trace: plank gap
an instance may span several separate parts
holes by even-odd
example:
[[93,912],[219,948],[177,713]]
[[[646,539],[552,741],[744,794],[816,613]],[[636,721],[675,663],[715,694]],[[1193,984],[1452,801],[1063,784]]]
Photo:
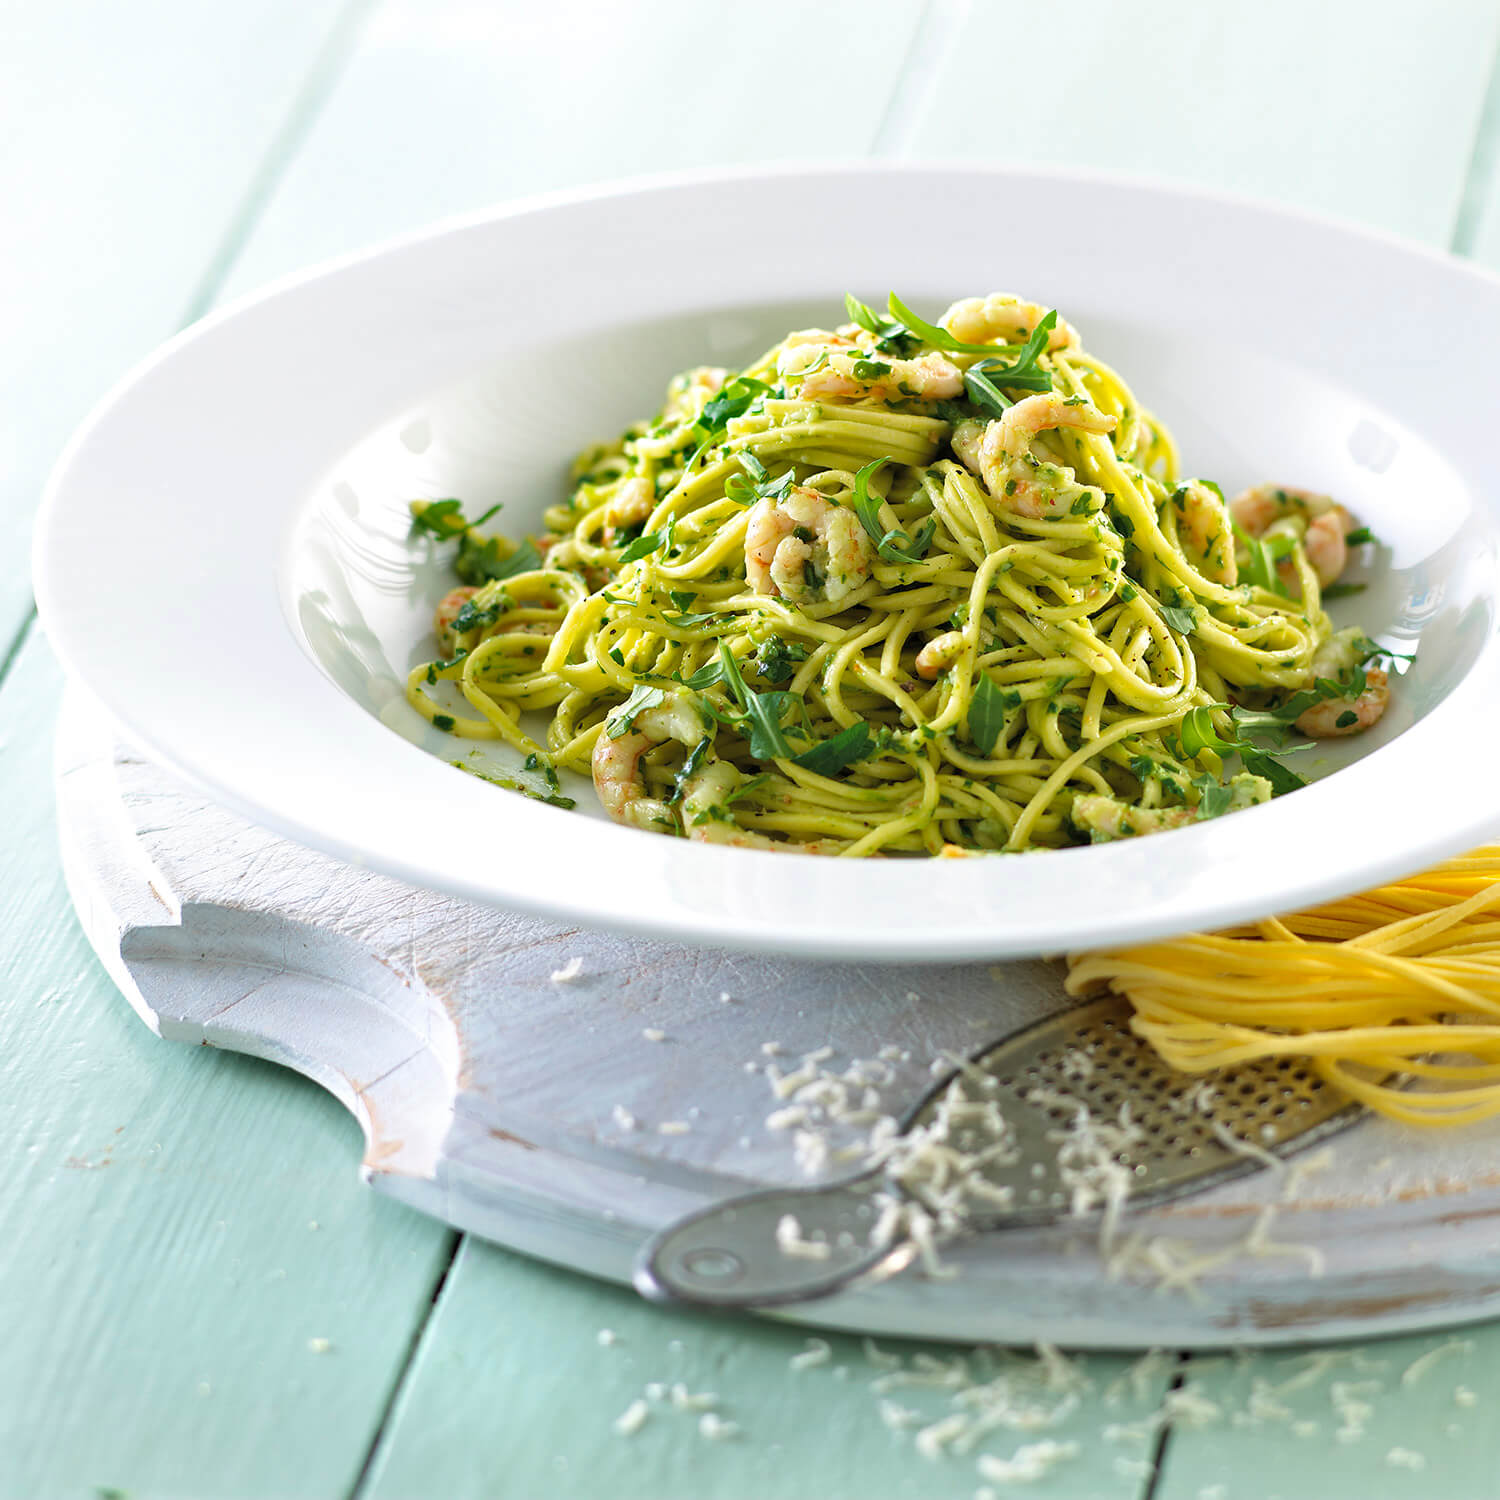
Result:
[[[1151,1472],[1139,1500],[1155,1500],[1164,1470],[1165,1459],[1173,1428],[1170,1420],[1164,1420],[1158,1427],[1150,1455]],[[1191,1356],[1191,1351],[1179,1352],[1177,1366],[1171,1382],[1163,1394],[1162,1403],[1163,1408],[1168,1397],[1184,1385]]]
[[237,258],[308,136],[356,49],[367,24],[381,0],[349,0],[329,30],[328,37],[310,65],[304,81],[249,184],[217,250],[213,253],[188,302],[182,322],[184,327],[198,320],[215,304]]
[[406,1386],[427,1329],[436,1313],[465,1236],[457,1231],[449,1231],[446,1255],[432,1285],[427,1307],[413,1328],[405,1352],[397,1369],[377,1424],[354,1482],[348,1493],[348,1500],[359,1500],[369,1480],[397,1405]]
[[0,661],[0,686],[4,683],[26,643],[37,620],[36,608],[33,604],[20,624]]
[[935,88],[949,55],[964,30],[970,8],[970,0],[924,0],[909,40],[899,72],[871,142],[870,155],[877,158],[906,155],[931,106]]
[[1487,204],[1495,183],[1497,162],[1500,158],[1500,34],[1497,34],[1489,72],[1449,247],[1454,254],[1468,257],[1473,255]]

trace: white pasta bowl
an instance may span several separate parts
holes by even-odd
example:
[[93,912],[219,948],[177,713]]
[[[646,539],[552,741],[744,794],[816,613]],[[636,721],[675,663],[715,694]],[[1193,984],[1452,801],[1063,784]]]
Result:
[[[1492,352],[1500,347],[1500,282],[1457,261],[1350,228],[1253,204],[1098,176],[961,168],[866,166],[742,172],[550,198],[426,232],[284,282],[198,323],[126,378],[76,436],[53,478],[36,538],[36,588],[46,628],[64,663],[143,748],[221,802],[294,839],[429,888],[581,921],[735,947],[830,957],[924,961],[1035,955],[1226,924],[1338,896],[1477,844],[1500,820],[1500,778],[1491,773],[1500,709],[1496,552],[1500,459],[1492,428]],[[505,502],[496,524],[519,536],[559,497],[571,455],[655,408],[669,374],[692,363],[741,363],[793,326],[840,321],[844,290],[878,302],[890,288],[932,315],[956,295],[1007,289],[1059,308],[1176,434],[1186,470],[1235,486],[1270,479],[1336,494],[1381,540],[1364,593],[1334,611],[1416,658],[1394,683],[1392,708],[1374,733],[1321,747],[1298,762],[1322,779],[1271,804],[1135,842],[968,860],[844,860],[708,846],[610,825],[575,778],[576,812],[539,804],[451,769],[470,747],[423,725],[400,691],[407,668],[430,652],[430,608],[452,581],[429,547],[407,537],[410,498],[455,495],[477,509]]]

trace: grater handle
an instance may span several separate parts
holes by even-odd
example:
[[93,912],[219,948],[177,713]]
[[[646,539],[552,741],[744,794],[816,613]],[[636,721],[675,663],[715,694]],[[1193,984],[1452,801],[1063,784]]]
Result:
[[[636,1260],[635,1288],[651,1300],[681,1302],[707,1308],[744,1309],[812,1300],[831,1295],[857,1278],[882,1269],[893,1272],[905,1265],[911,1250],[899,1244],[873,1250],[867,1243],[874,1217],[873,1192],[890,1187],[874,1176],[824,1188],[773,1189],[730,1199],[670,1225],[647,1241]],[[778,1240],[777,1228],[788,1215],[797,1221],[801,1239],[827,1247],[827,1251],[789,1252]]]

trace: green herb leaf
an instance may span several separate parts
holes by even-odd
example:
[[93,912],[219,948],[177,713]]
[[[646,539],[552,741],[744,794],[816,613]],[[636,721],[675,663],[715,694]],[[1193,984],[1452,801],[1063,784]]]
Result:
[[456,722],[452,716],[440,713],[433,715],[431,722],[435,728],[443,732],[452,732]]
[[621,565],[633,562],[652,554],[661,549],[667,539],[667,530],[662,530],[644,534],[636,538],[622,551],[620,559]]
[[[990,344],[970,344],[960,340],[946,330],[921,318],[905,305],[895,293],[891,292],[888,297],[888,308],[893,317],[932,348],[948,352],[993,355],[998,348],[1009,347]],[[1048,330],[1055,325],[1056,315],[1054,311],[1048,315],[1052,320],[1047,325]]]
[[461,540],[454,571],[465,583],[480,586],[487,582],[502,580],[542,567],[542,559],[538,550],[529,540],[524,542],[507,558],[500,557],[498,538],[480,542],[468,533]]
[[1168,627],[1183,634],[1190,634],[1195,630],[1198,620],[1197,611],[1186,607],[1162,604],[1159,609]]
[[869,493],[869,479],[891,460],[887,457],[881,457],[867,464],[856,473],[851,505],[881,557],[895,564],[910,564],[920,561],[935,534],[936,522],[930,518],[919,528],[915,537],[911,539],[900,529],[884,530],[879,517],[881,499]]
[[713,742],[712,735],[705,735],[692,749],[675,777],[674,788],[668,799],[669,802],[678,802],[684,794],[686,781],[692,777],[701,766]]
[[1307,786],[1306,780],[1275,757],[1263,751],[1241,749],[1241,761],[1245,770],[1270,782],[1274,797]]
[[1362,583],[1347,583],[1335,582],[1321,589],[1321,599],[1328,600],[1356,595],[1365,591],[1368,585]]
[[755,401],[771,388],[765,383],[750,376],[738,375],[727,382],[716,395],[706,402],[692,430],[707,444],[723,431],[729,421],[744,414]]
[[869,725],[861,720],[844,728],[807,751],[793,757],[795,763],[819,775],[830,776],[865,757],[869,751],[871,737]]
[[1004,730],[1006,715],[1006,705],[1001,692],[986,673],[980,672],[967,714],[967,726],[969,738],[982,754],[988,757]]
[[1247,553],[1246,577],[1249,582],[1285,597],[1290,597],[1289,591],[1279,576],[1276,564],[1290,553],[1295,544],[1290,536],[1280,535],[1267,541],[1252,537],[1237,522],[1231,521],[1234,534]]
[[693,690],[699,690],[723,681],[723,669],[720,661],[715,660],[710,662],[685,678],[679,673],[673,673],[672,679]]
[[1378,541],[1368,526],[1360,526],[1347,533],[1345,537],[1346,546],[1356,546]]
[[845,304],[850,320],[877,337],[877,347],[883,352],[904,356],[920,345],[921,339],[900,323],[881,318],[872,308],[855,298],[852,293],[846,293]]
[[604,721],[604,732],[612,739],[619,739],[630,729],[639,714],[661,704],[667,696],[662,688],[637,683],[628,699],[613,710]]

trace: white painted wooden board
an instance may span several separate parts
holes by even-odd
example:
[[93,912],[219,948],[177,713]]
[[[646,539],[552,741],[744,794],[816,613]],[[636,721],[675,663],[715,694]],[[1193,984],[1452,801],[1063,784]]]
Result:
[[[379,1189],[456,1226],[596,1275],[624,1281],[643,1236],[682,1214],[749,1187],[805,1182],[786,1135],[763,1123],[776,1104],[760,1071],[768,1040],[792,1057],[828,1045],[843,1062],[893,1044],[908,1053],[882,1103],[897,1113],[923,1093],[940,1052],[966,1052],[1064,1004],[1055,966],[879,968],[756,960],[577,930],[424,893],[299,848],[217,809],[120,744],[94,712],[74,698],[59,731],[58,790],[66,870],[84,926],[101,958],[147,1023],[167,1038],[234,1048],[288,1064],[324,1083],[354,1111],[366,1133],[365,1173]],[[1500,1311],[1500,1124],[1438,1137],[1373,1118],[1337,1141],[1335,1170],[1307,1181],[1279,1214],[1277,1239],[1315,1247],[1325,1266],[1316,1276],[1302,1255],[1236,1260],[1203,1278],[1196,1296],[1164,1295],[1148,1281],[1108,1279],[1091,1233],[1069,1225],[977,1237],[950,1252],[962,1275],[950,1283],[910,1275],[792,1311],[799,1321],[887,1333],[1100,1347],[1292,1342],[1443,1325]],[[1270,1172],[1130,1218],[1127,1227],[1212,1248],[1234,1241],[1281,1188]],[[570,983],[551,978],[576,958],[582,974]],[[628,1129],[614,1117],[618,1105],[640,1123]]]

